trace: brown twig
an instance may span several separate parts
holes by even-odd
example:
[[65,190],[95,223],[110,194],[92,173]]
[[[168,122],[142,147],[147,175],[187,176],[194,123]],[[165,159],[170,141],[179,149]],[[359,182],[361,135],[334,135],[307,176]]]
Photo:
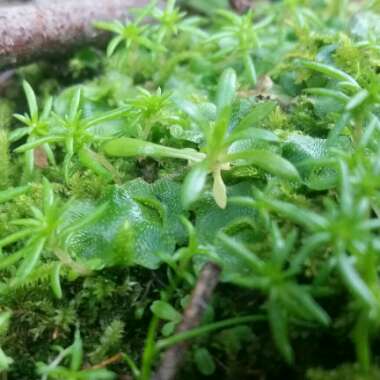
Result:
[[91,369],[98,369],[105,368],[110,365],[118,363],[122,361],[124,357],[124,354],[120,352],[104,360],[100,363],[91,367]]
[[[183,320],[176,331],[178,333],[190,330],[194,328],[200,324],[205,311],[209,303],[215,288],[219,280],[220,272],[220,266],[210,262],[203,267],[195,287],[192,294],[191,300],[184,313]],[[154,380],[171,380],[175,378],[176,374],[182,363],[188,346],[188,342],[182,342],[170,348],[165,352],[160,365],[154,377]]]
[[3,72],[0,72],[0,95],[2,95],[6,90],[9,86],[11,82],[11,80],[15,73],[15,70],[11,69]]
[[84,45],[93,43],[103,39],[106,34],[93,28],[93,22],[99,20],[126,20],[130,15],[130,8],[148,5],[149,0],[67,0],[36,3],[14,6],[5,6],[0,8],[0,69],[18,66],[41,58],[61,56],[70,52],[74,49]]
[[252,5],[252,0],[229,0],[230,5],[233,9],[239,13],[243,13],[247,11]]

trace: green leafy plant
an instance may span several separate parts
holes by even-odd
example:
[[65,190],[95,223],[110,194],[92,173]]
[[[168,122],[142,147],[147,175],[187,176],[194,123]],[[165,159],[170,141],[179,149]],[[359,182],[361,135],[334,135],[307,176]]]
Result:
[[250,138],[272,142],[278,142],[276,134],[261,129],[254,126],[254,117],[248,116],[230,132],[229,130],[233,103],[236,90],[236,73],[230,69],[225,71],[220,80],[218,87],[214,118],[210,120],[206,119],[195,105],[187,101],[183,101],[177,105],[185,112],[198,124],[204,135],[205,145],[201,152],[187,149],[174,149],[138,140],[123,138],[107,142],[104,149],[108,155],[123,156],[147,155],[153,157],[162,157],[183,158],[196,163],[187,176],[184,182],[183,195],[183,202],[186,208],[197,199],[205,186],[207,174],[211,172],[213,176],[213,189],[214,199],[221,208],[225,208],[227,203],[226,189],[221,172],[230,169],[231,165],[247,165],[252,164],[272,173],[290,179],[297,179],[297,171],[289,162],[268,150],[253,149],[232,151],[231,147],[240,140],[250,139]]
[[[88,215],[76,219],[71,219],[69,224],[65,219],[70,203],[63,205],[60,200],[56,198],[53,188],[49,181],[45,179],[43,185],[43,195],[42,210],[32,205],[31,210],[31,217],[12,220],[12,224],[21,227],[20,230],[0,240],[0,246],[2,249],[18,241],[25,241],[25,245],[18,250],[9,255],[2,257],[0,267],[5,269],[22,261],[10,282],[10,286],[15,285],[26,280],[33,272],[37,268],[43,254],[49,252],[63,263],[69,266],[73,269],[80,270],[81,267],[76,265],[72,259],[65,251],[65,242],[72,233],[78,228],[83,228],[87,223],[91,223],[99,217],[104,210],[104,205]],[[62,292],[59,277],[61,268],[61,264],[57,263],[51,270],[51,286],[53,291],[58,298],[62,298]],[[17,189],[12,192],[26,191],[24,189]]]
[[[81,369],[83,358],[83,344],[79,330],[77,330],[75,334],[74,342],[68,347],[64,349],[60,347],[59,349],[59,353],[50,364],[38,363],[38,371],[41,376],[41,380],[56,379],[64,378],[72,380],[82,379],[87,380],[103,380],[114,379],[114,375],[110,371],[103,369]],[[63,366],[62,362],[69,359],[69,363],[68,367]]]
[[[16,129],[10,136],[10,141],[12,142],[20,139],[27,135],[28,137],[27,144],[32,145],[32,149],[28,150],[25,155],[26,164],[29,172],[32,172],[34,168],[34,144],[36,140],[46,139],[48,126],[47,121],[51,112],[53,103],[53,99],[50,97],[47,101],[40,115],[36,96],[32,88],[28,82],[24,81],[23,84],[24,91],[26,96],[29,110],[29,114],[22,115],[17,113],[15,117],[25,125],[25,127]],[[54,163],[54,156],[49,145],[50,137],[47,141],[43,140],[42,144],[45,152],[52,163]]]
[[96,26],[101,29],[109,31],[118,35],[110,41],[107,50],[107,55],[111,56],[123,41],[127,50],[136,47],[143,47],[149,50],[154,51],[157,47],[147,35],[149,30],[149,25],[143,25],[144,18],[151,13],[154,3],[153,3],[144,9],[135,19],[124,24],[118,21],[112,22],[97,22]]
[[218,14],[223,20],[223,25],[220,32],[210,37],[209,41],[211,42],[215,40],[219,42],[219,44],[223,46],[222,51],[217,53],[219,55],[232,55],[242,60],[247,77],[251,85],[255,86],[257,82],[257,72],[252,57],[252,52],[260,46],[260,41],[258,35],[258,31],[268,25],[270,21],[270,17],[263,20],[258,24],[254,26],[253,23],[253,13],[250,9],[244,16],[239,16],[232,12],[227,10],[220,10]]
[[288,336],[288,328],[289,320],[292,316],[318,322],[324,325],[328,325],[330,318],[326,313],[313,299],[307,286],[299,285],[295,278],[302,269],[298,264],[304,261],[299,257],[305,254],[305,249],[301,249],[293,258],[291,264],[287,263],[289,256],[294,249],[296,234],[294,229],[290,234],[288,238],[284,240],[278,227],[274,223],[269,228],[273,243],[273,251],[268,259],[264,261],[258,257],[241,243],[223,234],[220,235],[220,239],[230,254],[235,255],[249,268],[248,274],[240,275],[236,274],[230,277],[230,281],[239,285],[264,292],[268,298],[267,307],[268,317],[276,344],[283,355],[289,363],[294,359]]
[[358,142],[363,134],[364,126],[368,124],[373,124],[378,125],[379,121],[377,116],[373,114],[373,110],[378,102],[378,91],[379,83],[376,75],[371,75],[369,81],[366,85],[367,88],[362,88],[354,78],[348,74],[334,67],[320,63],[304,61],[298,63],[304,67],[321,73],[329,77],[338,81],[337,85],[338,89],[310,88],[306,89],[308,93],[332,98],[342,104],[344,111],[337,122],[335,127],[330,133],[329,140],[336,138],[344,129],[352,123],[354,126],[352,133],[354,138]]
[[17,148],[16,152],[25,152],[27,165],[29,171],[33,170],[34,166],[34,149],[40,146],[44,149],[51,163],[55,163],[54,155],[49,144],[64,144],[66,152],[63,167],[65,177],[68,181],[69,175],[70,164],[74,155],[77,154],[80,161],[97,173],[108,178],[112,177],[108,165],[94,152],[90,149],[89,145],[105,137],[97,135],[92,128],[98,124],[106,121],[121,117],[129,108],[123,107],[98,116],[88,118],[84,118],[80,109],[81,95],[81,89],[79,88],[74,92],[70,102],[69,110],[63,117],[55,112],[50,119],[51,110],[53,101],[51,97],[39,119],[37,104],[35,95],[30,85],[24,81],[24,87],[28,102],[30,111],[30,116],[26,116],[16,115],[16,117],[30,127],[20,128],[11,135],[10,140],[13,141],[20,139],[25,135],[29,135],[27,142]]
[[[364,196],[357,200],[351,185],[349,173],[345,164],[340,162],[340,180],[341,203],[337,205],[326,199],[326,211],[325,215],[318,214],[310,210],[300,208],[291,204],[258,194],[258,200],[247,202],[262,210],[270,210],[286,217],[310,231],[310,235],[305,241],[304,246],[293,260],[294,267],[290,266],[290,272],[298,271],[298,265],[308,257],[316,252],[320,246],[330,244],[334,252],[331,261],[338,269],[345,284],[357,299],[357,307],[362,310],[356,326],[355,341],[357,348],[357,353],[363,367],[369,368],[369,326],[373,317],[378,313],[379,307],[376,294],[378,285],[375,274],[376,268],[373,264],[376,249],[373,245],[372,231],[377,230],[380,226],[378,218],[370,218],[370,204]],[[244,201],[243,199],[237,199],[238,203]],[[358,267],[363,272],[358,274]]]

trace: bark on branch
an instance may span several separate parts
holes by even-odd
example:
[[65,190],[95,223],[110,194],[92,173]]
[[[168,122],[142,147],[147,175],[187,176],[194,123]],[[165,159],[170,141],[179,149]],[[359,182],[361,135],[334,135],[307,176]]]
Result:
[[130,16],[130,7],[139,7],[147,5],[150,0],[70,0],[68,1],[55,1],[24,5],[0,7],[0,69],[12,67],[31,62],[37,59],[65,54],[78,47],[95,42],[105,36],[104,32],[96,30],[93,26],[93,22],[97,20],[125,20]]
[[229,0],[230,6],[237,12],[241,14],[247,11],[252,5],[252,0]]
[[[195,287],[192,294],[191,300],[184,313],[183,321],[182,321],[177,330],[178,333],[190,330],[198,326],[201,322],[205,311],[211,299],[214,290],[219,281],[220,272],[221,270],[219,266],[210,262],[203,267]],[[188,342],[182,342],[168,349],[165,353],[158,369],[154,377],[154,380],[173,380],[182,363],[188,346]]]

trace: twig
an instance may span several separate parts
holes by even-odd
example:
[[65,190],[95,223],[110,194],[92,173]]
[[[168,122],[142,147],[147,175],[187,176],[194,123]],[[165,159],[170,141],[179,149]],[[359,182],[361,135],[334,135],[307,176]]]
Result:
[[12,70],[7,70],[3,72],[0,72],[0,95],[2,95],[10,84],[11,80],[15,73],[15,70],[11,69]]
[[[195,287],[192,294],[191,300],[184,313],[183,320],[176,331],[179,333],[190,330],[197,326],[201,323],[205,310],[209,303],[215,288],[219,280],[220,270],[220,266],[210,262],[203,267]],[[188,346],[188,342],[181,342],[167,350],[164,355],[160,365],[154,377],[154,380],[171,380],[175,378],[175,376],[183,361],[184,355]]]
[[122,361],[124,357],[124,354],[120,352],[104,360],[100,363],[91,367],[91,369],[99,369],[104,368],[112,364],[118,363]]
[[74,49],[84,45],[93,43],[103,39],[106,34],[93,28],[93,22],[97,20],[126,20],[130,15],[130,8],[146,6],[150,0],[68,0],[68,1],[33,3],[15,6],[5,6],[0,8],[0,69],[18,66],[41,58],[61,56],[70,52]]
[[239,13],[243,13],[249,9],[252,5],[252,0],[229,0],[230,4],[230,5],[233,9]]

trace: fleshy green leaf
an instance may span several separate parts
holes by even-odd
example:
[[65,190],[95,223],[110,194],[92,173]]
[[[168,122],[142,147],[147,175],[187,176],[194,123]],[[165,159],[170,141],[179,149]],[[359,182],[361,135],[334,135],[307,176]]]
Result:
[[203,375],[208,376],[212,375],[215,371],[216,367],[213,359],[211,355],[207,349],[205,348],[199,348],[195,350],[194,355],[194,359],[198,369]]
[[351,111],[358,107],[368,98],[369,94],[367,90],[361,90],[355,94],[348,102],[346,106],[346,110],[349,111]]
[[250,83],[253,87],[256,86],[257,82],[257,75],[255,65],[250,54],[246,54],[244,57],[244,63],[245,69],[247,73]]
[[62,297],[62,290],[60,280],[60,271],[62,266],[63,265],[59,262],[54,265],[51,275],[51,287],[55,296],[59,299],[63,298]]
[[5,354],[1,347],[0,348],[0,371],[4,371],[8,370],[10,365],[14,362],[14,360]]
[[300,60],[302,61],[298,61],[298,64],[302,66],[310,69],[324,74],[334,79],[336,79],[342,81],[347,81],[354,85],[355,87],[359,87],[358,83],[350,75],[339,69],[332,66],[321,63],[314,62],[310,61],[304,61]]
[[116,139],[106,143],[103,147],[104,150],[107,155],[119,157],[147,156],[157,158],[165,158],[163,157],[175,158],[198,161],[204,158],[204,154],[198,152],[192,149],[178,149],[164,146],[137,139],[129,138],[124,138]]
[[185,208],[189,208],[191,204],[197,200],[202,192],[206,183],[208,172],[207,166],[203,163],[194,166],[187,175],[183,184],[182,197],[182,201]]
[[276,134],[270,131],[260,128],[256,128],[252,127],[250,128],[246,128],[243,130],[234,130],[230,135],[227,140],[227,143],[231,143],[234,141],[242,139],[249,139],[261,141],[276,142],[280,141]]
[[269,321],[274,341],[277,347],[284,357],[290,364],[293,360],[293,351],[290,344],[288,334],[288,322],[286,313],[282,306],[278,302],[274,295],[272,295],[270,300],[268,303],[268,311]]
[[26,95],[28,105],[30,114],[30,115],[33,121],[38,120],[38,106],[36,97],[33,89],[30,84],[26,81],[23,81],[23,88]]
[[155,301],[151,306],[151,310],[155,315],[161,319],[169,321],[177,322],[181,321],[182,317],[180,313],[174,309],[171,305],[166,302],[162,301]]
[[228,154],[228,160],[231,161],[244,160],[245,164],[252,164],[272,174],[280,177],[289,179],[294,180],[300,178],[297,170],[290,162],[278,155],[269,151],[252,149],[252,150]]
[[224,112],[222,111],[231,106],[234,100],[236,91],[237,83],[237,79],[236,72],[232,69],[228,69],[224,71],[221,77],[218,85],[216,102],[218,113]]
[[21,187],[13,188],[3,191],[0,192],[0,204],[11,200],[23,194],[24,194],[30,190],[30,186],[23,186]]
[[15,279],[18,281],[24,280],[33,270],[36,266],[40,258],[45,243],[45,239],[40,239],[34,244],[30,246],[26,252],[26,256],[22,263],[17,270]]
[[78,371],[81,368],[83,359],[83,344],[79,328],[77,328],[75,333],[74,342],[71,347],[71,356],[70,369],[74,371]]
[[350,257],[343,253],[338,255],[338,266],[342,275],[344,281],[350,290],[362,301],[369,306],[374,306],[376,303],[375,299],[370,290],[360,276],[356,270],[354,266]]
[[257,127],[259,123],[263,121],[269,114],[275,110],[276,106],[276,102],[262,102],[264,103],[259,103],[253,107],[253,108],[238,124],[235,131],[240,131],[252,127]]

